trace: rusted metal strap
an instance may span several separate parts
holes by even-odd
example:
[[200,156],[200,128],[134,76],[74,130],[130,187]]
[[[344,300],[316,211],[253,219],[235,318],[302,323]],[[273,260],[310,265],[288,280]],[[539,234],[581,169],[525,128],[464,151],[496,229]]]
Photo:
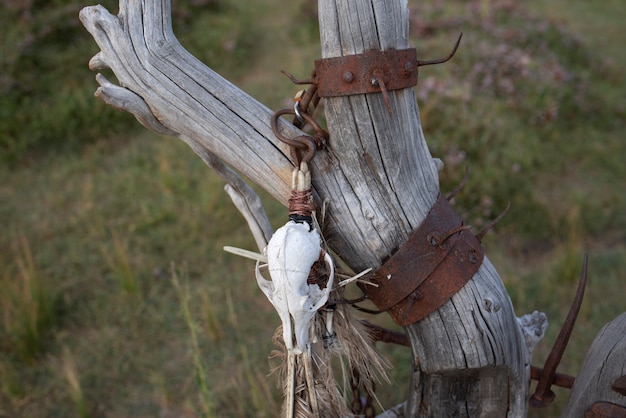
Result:
[[378,92],[385,90],[389,91],[413,87],[417,84],[417,51],[413,48],[404,50],[370,51],[361,54],[315,60],[315,80],[318,86],[317,94],[321,97],[331,97]]
[[315,69],[311,82],[317,85],[317,96],[322,97],[333,97],[369,93],[382,92],[389,107],[387,92],[412,87],[418,84],[418,67],[423,66],[443,63],[452,58],[458,48],[461,38],[461,34],[449,55],[441,59],[429,60],[417,60],[416,48],[397,50],[372,50],[359,54],[315,60]]
[[380,310],[388,311],[396,323],[403,326],[419,321],[441,306],[463,287],[474,275],[482,263],[484,256],[484,251],[478,240],[470,231],[443,196],[439,197],[426,218],[399,250],[376,271],[371,279],[378,287],[361,285],[363,290]]

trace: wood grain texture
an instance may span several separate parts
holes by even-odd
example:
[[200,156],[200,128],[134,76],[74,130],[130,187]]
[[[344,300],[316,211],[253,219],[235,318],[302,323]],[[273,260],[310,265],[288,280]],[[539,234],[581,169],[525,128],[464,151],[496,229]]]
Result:
[[[217,159],[258,184],[285,205],[289,194],[292,165],[287,147],[276,139],[270,129],[270,110],[214,72],[184,50],[172,32],[169,0],[120,0],[120,15],[114,16],[99,5],[81,10],[81,20],[102,50],[89,62],[92,69],[112,68],[121,86],[114,86],[99,77],[109,103],[134,114],[149,128],[176,136],[188,144],[207,164],[215,166]],[[325,110],[331,136],[328,149],[318,153],[311,164],[316,199],[330,201],[326,238],[332,249],[355,271],[377,267],[402,244],[425,217],[439,194],[437,166],[430,154],[422,131],[414,93],[411,89],[389,92],[392,111],[390,116],[380,93],[327,99]],[[407,416],[525,416],[529,376],[530,356],[509,298],[494,267],[486,260],[471,281],[447,303],[422,321],[407,327],[415,359],[414,374],[406,409]],[[408,8],[405,0],[319,0],[319,12],[323,58],[355,54],[371,49],[408,48]],[[444,388],[446,396],[455,396],[455,381],[463,381],[462,389],[466,402],[445,403],[438,388]],[[301,135],[300,131],[285,122],[280,125],[287,136]]]
[[586,410],[596,402],[602,401],[609,402],[626,407],[626,396],[610,389],[617,378],[626,375],[626,313],[623,313],[604,327],[598,334],[588,352],[585,360],[572,388],[569,399],[561,416],[565,418],[572,418],[583,417]]

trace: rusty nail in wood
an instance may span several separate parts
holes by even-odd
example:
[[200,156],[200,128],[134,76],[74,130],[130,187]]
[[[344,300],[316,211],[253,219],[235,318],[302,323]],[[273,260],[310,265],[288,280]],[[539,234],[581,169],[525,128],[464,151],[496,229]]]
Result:
[[[554,378],[553,385],[560,387],[565,388],[571,389],[573,386],[575,381],[575,377],[568,375],[559,373],[555,373]],[[531,379],[536,380],[540,380],[544,373],[543,369],[539,368],[540,367],[531,366]]]
[[615,392],[619,393],[624,396],[626,396],[626,375],[624,375],[616,379],[612,386],[612,388]]
[[441,235],[439,231],[434,231],[429,234],[428,233],[427,239],[431,246],[436,247],[440,244],[440,235]]
[[354,77],[353,73],[349,71],[345,71],[342,76],[343,81],[344,81],[347,83],[351,83],[354,81]]
[[297,79],[290,73],[284,70],[280,71],[291,80],[293,84],[300,85],[310,84],[314,84],[313,79]]
[[490,230],[509,212],[511,204],[509,201],[504,211],[488,224],[476,235],[476,237],[480,243],[488,231]]
[[581,275],[576,293],[570,309],[553,347],[547,358],[543,368],[543,372],[537,384],[535,392],[531,397],[529,401],[530,406],[536,408],[548,406],[555,399],[555,394],[550,389],[555,379],[556,370],[564,352],[572,332],[579,311],[582,304],[587,278],[588,255],[585,253]]
[[383,70],[377,68],[373,73],[373,77],[371,81],[373,86],[376,86],[380,87],[386,107],[390,116],[392,115],[392,110],[388,93],[384,78],[385,76]]
[[445,196],[446,200],[450,201],[452,199],[462,190],[466,183],[468,179],[469,175],[469,167],[467,164],[466,167],[464,175],[459,185],[451,192],[449,194]]
[[409,61],[406,61],[404,65],[403,75],[408,78],[413,73],[414,69],[414,67],[413,62]]

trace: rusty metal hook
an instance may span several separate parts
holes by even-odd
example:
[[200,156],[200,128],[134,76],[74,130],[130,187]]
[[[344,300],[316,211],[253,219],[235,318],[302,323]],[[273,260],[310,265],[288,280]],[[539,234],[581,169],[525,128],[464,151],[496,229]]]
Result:
[[[329,137],[328,133],[324,130],[314,118],[302,109],[300,109],[300,115],[306,122],[312,126],[315,131],[315,139],[317,139],[318,146],[324,146]],[[292,115],[296,116],[295,110],[293,109],[283,109],[275,112],[271,118],[271,128],[274,134],[281,140],[289,145],[290,140],[281,133],[278,127],[278,119],[284,115]]]
[[461,32],[452,50],[449,54],[449,55],[445,57],[440,59],[430,60],[420,61],[419,59],[417,62],[418,67],[421,66],[431,65],[444,63],[450,60],[455,54],[460,44],[461,39],[463,35],[463,33]]
[[[297,116],[295,109],[282,109],[273,114],[270,121],[272,131],[278,139],[291,147],[291,155],[294,161],[298,166],[300,162],[310,162],[318,148],[323,147],[328,139],[328,135],[314,119],[308,114],[304,112],[299,113],[302,118],[313,127],[316,133],[315,137],[307,135],[301,135],[294,138],[289,138],[282,134],[278,126],[278,121],[281,116],[286,115],[292,115]],[[300,158],[297,154],[297,150],[305,151],[304,157]]]
[[309,105],[311,105],[313,110],[311,112],[312,114],[319,103],[320,99],[319,95],[317,93],[317,88],[318,86],[314,78],[315,76],[315,70],[313,73],[312,78],[306,79],[298,79],[290,73],[284,70],[280,71],[289,78],[292,83],[296,85],[310,85],[307,89],[299,92],[296,96],[296,102],[293,107],[296,111],[296,118],[291,122],[297,127],[301,129],[305,126],[305,122],[302,118],[298,116],[299,113],[304,112],[308,113]]
[[530,406],[535,408],[546,407],[554,400],[555,396],[554,392],[550,389],[555,380],[556,370],[564,352],[572,332],[576,319],[581,307],[583,299],[587,278],[588,254],[585,254],[582,270],[577,290],[573,301],[567,316],[551,351],[548,356],[544,365],[542,374],[538,381],[535,393],[530,397],[529,402]]
[[273,132],[276,137],[283,142],[292,147],[299,148],[301,147],[300,143],[289,138],[283,135],[278,126],[278,121],[281,116],[289,114],[295,115],[295,111],[292,109],[283,109],[273,113],[270,121],[270,125]]
[[[292,148],[292,157],[299,167],[301,162],[310,162],[313,158],[317,149],[317,144],[314,139],[314,138],[307,135],[300,135],[292,140],[300,144],[300,147]],[[304,155],[300,158],[297,154],[296,149],[300,149],[305,151]]]

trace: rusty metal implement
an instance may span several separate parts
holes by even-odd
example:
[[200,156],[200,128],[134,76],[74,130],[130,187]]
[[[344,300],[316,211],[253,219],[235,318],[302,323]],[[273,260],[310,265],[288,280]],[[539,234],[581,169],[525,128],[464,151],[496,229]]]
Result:
[[443,196],[439,196],[423,223],[419,226],[400,249],[376,271],[371,279],[378,287],[361,285],[363,290],[380,311],[388,311],[396,323],[403,326],[419,321],[441,306],[463,287],[474,275],[483,261],[484,251],[480,243]]
[[570,337],[578,314],[582,304],[587,278],[588,255],[585,255],[581,274],[575,296],[567,316],[552,349],[547,358],[536,387],[535,392],[530,398],[529,403],[531,407],[539,408],[547,406],[554,400],[555,396],[554,392],[550,389],[555,380],[556,370],[564,352]]

